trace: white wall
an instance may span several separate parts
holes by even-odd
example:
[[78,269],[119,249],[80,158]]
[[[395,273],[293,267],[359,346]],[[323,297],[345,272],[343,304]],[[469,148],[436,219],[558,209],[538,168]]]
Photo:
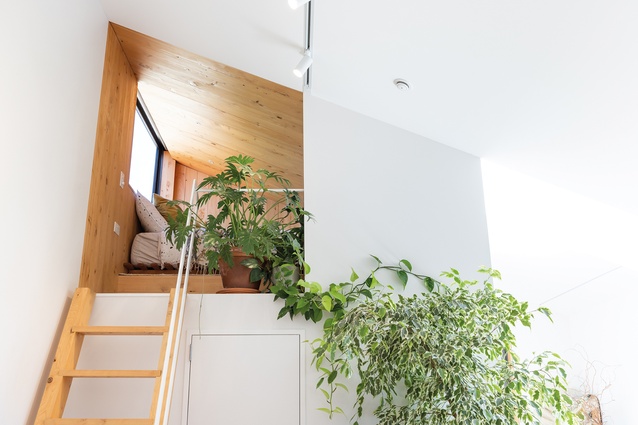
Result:
[[[340,108],[310,96],[305,96],[305,201],[308,209],[316,215],[317,221],[308,225],[306,240],[309,261],[313,269],[308,278],[326,284],[333,280],[347,280],[352,265],[363,275],[370,264],[368,254],[373,253],[390,261],[408,257],[420,271],[436,276],[442,270],[455,266],[471,274],[480,265],[490,263],[483,198],[480,163],[477,158]],[[303,330],[309,341],[320,335],[320,327],[302,320],[275,319],[280,306],[272,302],[272,295],[207,295],[202,298],[190,295],[184,331],[236,331]],[[306,364],[305,391],[306,424],[324,423],[328,420],[325,414],[315,409],[324,405],[323,395],[315,389],[318,375],[309,364],[311,349],[305,345]],[[185,400],[183,386],[184,361],[180,360],[170,424],[180,425]],[[338,404],[345,408],[352,405],[351,396],[341,395]],[[348,424],[349,415],[336,417],[331,423],[338,425]],[[74,406],[87,406],[86,402],[73,399]],[[365,419],[362,424],[374,423],[374,419]],[[368,208],[366,212],[358,212],[357,208]],[[357,384],[349,383],[353,393]],[[200,317],[199,299],[203,300]],[[259,361],[259,354],[255,353],[255,361]]]
[[[192,333],[254,333],[293,332],[302,333],[309,341],[319,336],[320,326],[302,320],[276,319],[282,302],[273,303],[273,296],[268,294],[246,295],[242,294],[202,295],[192,294],[188,296],[169,423],[173,425],[185,424],[188,396],[185,378],[189,373],[187,340]],[[98,380],[84,379],[73,383],[65,411],[65,417],[147,418],[153,390],[153,380],[136,379],[118,380]],[[156,369],[161,337],[112,337],[86,337],[77,368],[98,369]],[[97,326],[162,325],[165,319],[168,296],[164,294],[98,294],[90,323]],[[307,410],[308,424],[325,422],[326,417],[315,409],[323,404],[323,395],[314,389],[316,381],[313,369],[310,365],[311,351],[308,344],[303,344],[302,349],[304,360],[301,394],[306,403],[300,410]],[[245,393],[236,393],[236,398],[246,400],[275,398],[282,395],[270,392],[267,385],[265,388],[246,388]],[[267,369],[270,365],[261,363],[260,351],[248,353],[225,365],[229,369],[240,368],[245,361]],[[223,390],[218,387],[209,389],[211,394]],[[272,421],[265,425],[276,425]],[[217,400],[211,399],[213,405]]]
[[2,292],[0,299],[0,333],[3,339],[0,349],[0,424],[26,424],[39,393],[45,365],[64,307],[78,282],[104,54],[107,22],[97,0],[27,0],[0,2],[0,36],[3,58],[0,70],[0,140],[4,160],[0,172],[4,202],[0,212],[4,244],[0,261]]
[[638,280],[638,249],[635,242],[638,237],[638,217],[552,185],[542,182],[486,161],[483,165],[487,213],[493,264],[503,275],[503,289],[530,303],[530,307],[546,306],[553,311],[553,324],[539,315],[530,332],[525,327],[518,332],[520,353],[526,357],[532,353],[547,350],[558,352],[571,363],[570,384],[574,392],[587,392],[597,395],[601,400],[605,425],[633,424],[635,415],[631,407],[636,394],[635,384],[638,380],[638,367],[633,359],[635,350],[634,295]]
[[478,158],[305,94],[304,101],[305,206],[316,216],[316,222],[307,225],[307,258],[313,269],[310,278],[325,283],[349,278],[351,266],[361,275],[368,271],[373,262],[369,260],[368,254],[376,255],[386,262],[394,262],[406,257],[419,270],[436,278],[441,271],[454,267],[470,275],[481,265],[490,263],[480,164]]

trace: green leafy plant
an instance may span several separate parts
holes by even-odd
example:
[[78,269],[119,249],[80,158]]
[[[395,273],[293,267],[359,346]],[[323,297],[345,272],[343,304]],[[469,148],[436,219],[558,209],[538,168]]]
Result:
[[[216,175],[205,178],[198,187],[198,191],[203,192],[194,206],[184,202],[179,203],[185,207],[177,216],[176,220],[170,220],[166,233],[169,241],[173,242],[180,249],[191,235],[196,235],[202,240],[210,268],[220,268],[220,259],[233,267],[232,251],[237,248],[255,258],[244,260],[243,264],[253,269],[251,280],[255,281],[261,279],[268,270],[272,262],[278,260],[278,252],[289,250],[302,257],[301,245],[287,235],[295,234],[305,218],[311,215],[301,207],[299,195],[295,192],[288,190],[290,182],[277,173],[262,169],[253,169],[254,158],[241,155],[227,158],[225,169]],[[216,202],[218,214],[209,214],[204,221],[196,217],[194,222],[187,225],[188,210],[193,211],[209,202]],[[272,185],[283,190],[276,192],[270,189]]]
[[[414,272],[409,261],[403,260],[397,265],[386,265],[374,256],[377,265],[362,282],[354,271],[349,282],[331,285],[326,291],[317,283],[300,282],[297,288],[275,288],[277,296],[285,300],[280,316],[301,314],[310,320],[319,321],[325,316],[323,337],[313,340],[313,364],[321,374],[317,387],[326,396],[326,406],[319,408],[331,416],[345,411],[334,403],[335,392],[347,389],[347,381],[356,373],[360,380],[357,386],[353,420],[357,425],[367,398],[377,403],[374,412],[381,425],[410,424],[511,424],[515,423],[540,424],[543,407],[552,410],[557,423],[575,424],[578,416],[571,411],[572,400],[566,393],[566,363],[555,353],[543,353],[530,360],[521,360],[514,352],[516,339],[512,329],[519,324],[530,327],[535,312],[551,318],[550,310],[543,308],[530,312],[527,304],[494,287],[490,280],[501,277],[497,271],[486,268],[479,270],[488,277],[482,282],[462,280],[455,268],[441,275],[451,281],[446,284]],[[409,296],[395,293],[391,285],[383,285],[378,278],[388,273],[403,287],[411,277],[424,282],[424,292]]]

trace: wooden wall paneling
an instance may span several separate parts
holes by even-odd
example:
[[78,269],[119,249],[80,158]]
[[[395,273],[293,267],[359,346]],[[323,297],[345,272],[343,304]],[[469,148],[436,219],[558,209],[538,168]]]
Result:
[[209,175],[217,174],[223,167],[225,158],[232,155],[243,154],[255,157],[257,166],[279,172],[291,181],[294,188],[303,188],[303,93],[184,50],[123,27],[113,25],[139,82],[139,89],[165,143],[173,158],[184,165]]
[[[129,260],[130,247],[133,237],[137,232],[138,222],[135,210],[135,195],[127,183],[123,189],[119,185],[121,170],[127,177],[130,166],[130,158],[137,91],[137,81],[112,27],[109,25],[107,40],[92,172],[79,286],[92,288],[95,292],[114,292],[117,288],[117,275],[125,270],[123,264]],[[114,234],[114,221],[120,225],[120,236]]]
[[[174,199],[179,200],[190,201],[193,180],[196,180],[198,186],[208,175],[197,171],[177,162],[176,164],[175,179],[175,184]],[[204,219],[216,209],[213,204],[209,203],[198,210],[198,216],[202,219]]]
[[188,100],[171,101],[172,95],[157,95],[147,101],[148,108],[153,108],[154,116],[163,117],[156,120],[160,123],[163,139],[171,141],[169,148],[174,159],[190,167],[212,174],[219,172],[223,167],[225,158],[239,153],[254,156],[256,166],[278,172],[290,180],[294,187],[303,187],[303,149],[301,141],[292,142],[280,139],[278,134],[257,126],[249,127],[244,122],[228,115],[221,118],[216,118],[209,112],[208,116],[201,105]]
[[[175,200],[181,200],[190,201],[190,193],[193,179],[196,179],[198,186],[208,175],[205,174],[192,169],[178,162],[176,163],[175,180]],[[216,201],[213,199],[201,208],[198,214],[203,221],[210,214],[218,214],[218,209],[216,205]],[[282,208],[286,205],[280,204],[270,211],[269,217],[274,217],[281,214]],[[280,195],[276,193],[270,193],[265,195],[269,201],[273,199],[280,199]],[[300,194],[303,206],[303,191]]]
[[175,173],[176,162],[167,151],[163,151],[162,164],[160,180],[160,195],[166,199],[173,200],[174,193]]

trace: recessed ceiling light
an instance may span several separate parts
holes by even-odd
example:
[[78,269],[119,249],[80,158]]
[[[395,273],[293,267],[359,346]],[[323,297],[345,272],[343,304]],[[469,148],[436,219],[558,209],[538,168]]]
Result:
[[398,78],[400,79],[395,79],[393,83],[399,90],[408,90],[410,89],[410,85],[409,84],[406,80],[402,79]]

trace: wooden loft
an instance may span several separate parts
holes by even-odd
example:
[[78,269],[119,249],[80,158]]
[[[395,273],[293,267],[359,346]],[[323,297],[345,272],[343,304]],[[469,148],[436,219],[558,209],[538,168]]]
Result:
[[285,174],[294,187],[303,187],[303,159],[302,144],[303,124],[302,93],[191,53],[123,27],[111,24],[138,82],[138,88],[172,157],[179,163],[205,174],[215,174],[223,169],[223,162],[226,157],[238,153],[248,153],[258,159],[256,167],[264,167]]
[[[115,24],[109,24],[102,87],[79,285],[100,292],[117,292],[121,290],[120,275],[125,272],[124,263],[129,261],[131,241],[140,229],[135,210],[134,193],[128,184],[119,187],[120,171],[128,176],[137,91],[141,94],[172,159],[164,162],[161,194],[170,199],[187,199],[186,192],[192,180],[216,173],[223,168],[225,158],[231,155],[246,154],[256,158],[256,165],[280,172],[296,188],[303,188],[303,102],[302,93],[183,50]],[[114,221],[120,225],[120,236],[113,232]]]

